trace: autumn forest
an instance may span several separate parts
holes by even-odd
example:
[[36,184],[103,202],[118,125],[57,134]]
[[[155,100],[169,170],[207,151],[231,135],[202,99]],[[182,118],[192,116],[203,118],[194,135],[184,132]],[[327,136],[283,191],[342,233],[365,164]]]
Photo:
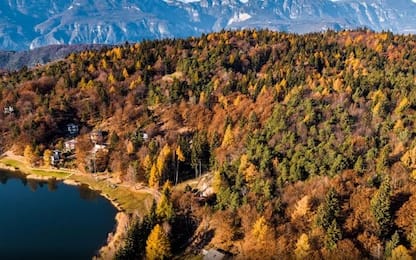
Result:
[[[140,183],[160,191],[161,197],[146,216],[139,218],[131,225],[125,245],[115,256],[119,259],[141,259],[146,255],[151,259],[172,257],[198,259],[202,249],[218,248],[231,256],[243,259],[251,258],[348,259],[373,258],[407,259],[416,253],[416,74],[416,36],[395,35],[388,32],[377,33],[363,30],[316,33],[301,35],[260,30],[222,31],[195,38],[156,40],[80,52],[46,65],[2,74],[0,80],[0,141],[3,151],[11,149],[29,158],[32,165],[50,164],[51,151],[62,150],[67,158],[59,161],[59,167],[76,168],[87,173],[106,172],[127,183]],[[74,136],[66,131],[68,124],[79,125],[79,132]],[[76,139],[76,146],[65,150],[66,141]],[[99,132],[99,138],[91,143],[91,133]]]

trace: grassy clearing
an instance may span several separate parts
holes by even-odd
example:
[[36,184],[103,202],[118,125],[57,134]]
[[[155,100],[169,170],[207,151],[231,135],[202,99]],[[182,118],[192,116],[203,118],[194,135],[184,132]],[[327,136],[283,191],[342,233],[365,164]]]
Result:
[[6,165],[7,166],[12,167],[16,169],[18,169],[25,168],[23,163],[20,162],[12,159],[6,158],[2,158],[1,160],[0,158],[0,162]]
[[52,177],[61,178],[65,178],[69,176],[70,174],[70,173],[63,171],[49,170],[37,169],[33,169],[30,171],[34,174],[42,176]]
[[23,162],[16,160],[8,158],[2,158],[1,160],[0,158],[0,163],[2,163],[9,167],[13,167],[17,170],[21,171],[26,174],[33,174],[35,175],[49,177],[64,178],[68,177],[71,173],[63,170],[49,169],[38,169],[29,167]]
[[132,191],[130,188],[118,185],[116,186],[111,186],[109,182],[102,180],[97,181],[90,175],[71,175],[70,179],[89,185],[93,190],[97,190],[111,198],[114,202],[118,203],[123,210],[127,213],[136,213],[141,215],[143,214],[143,210],[146,211],[150,208],[152,201],[152,195],[146,192]]

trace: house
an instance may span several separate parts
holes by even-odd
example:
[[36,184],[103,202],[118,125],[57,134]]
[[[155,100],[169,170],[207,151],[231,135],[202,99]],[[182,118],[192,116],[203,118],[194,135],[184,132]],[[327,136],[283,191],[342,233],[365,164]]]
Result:
[[75,139],[70,139],[72,140],[65,141],[64,144],[64,151],[66,152],[70,152],[74,151],[77,143],[77,140]]
[[79,126],[73,123],[69,123],[71,124],[67,124],[67,130],[70,135],[73,136],[77,135],[79,132]]
[[104,140],[103,133],[101,130],[97,130],[90,133],[90,140],[95,144],[102,144]]
[[86,167],[88,171],[92,173],[101,172],[105,171],[107,167],[109,158],[108,155],[108,150],[105,145],[99,144],[95,144],[90,154],[86,159]]
[[149,137],[147,133],[142,133],[142,139],[145,141],[147,141]]
[[4,114],[13,114],[14,112],[14,108],[11,106],[7,106],[5,107],[4,108]]
[[203,250],[203,260],[220,260],[227,259],[227,254],[216,249],[211,249],[207,251],[205,250]]
[[106,149],[106,145],[102,144],[95,144],[92,150],[91,151],[92,154],[94,154],[101,150],[102,150]]
[[59,165],[60,161],[61,163],[62,158],[61,151],[57,150],[55,150],[52,152],[51,159],[51,165],[55,166]]

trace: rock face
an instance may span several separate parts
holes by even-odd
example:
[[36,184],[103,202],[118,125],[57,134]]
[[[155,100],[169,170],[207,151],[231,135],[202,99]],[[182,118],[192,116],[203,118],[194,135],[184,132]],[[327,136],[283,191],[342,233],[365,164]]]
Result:
[[367,27],[374,30],[388,30],[398,33],[416,33],[416,3],[411,0],[259,0],[150,0],[62,0],[58,1],[46,0],[33,1],[23,0],[9,0],[0,2],[0,49],[9,50],[21,50],[54,44],[70,44],[91,43],[110,44],[168,37],[181,37],[194,36],[224,29],[253,28],[264,28],[301,33],[334,29],[350,29],[360,27]]

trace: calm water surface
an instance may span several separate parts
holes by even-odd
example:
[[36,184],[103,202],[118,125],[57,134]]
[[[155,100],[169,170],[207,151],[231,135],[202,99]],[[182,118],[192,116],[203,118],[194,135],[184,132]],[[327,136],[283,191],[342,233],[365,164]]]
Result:
[[114,229],[116,209],[104,198],[89,189],[70,186],[57,182],[37,182],[10,175],[0,171],[0,259],[89,259],[96,254],[98,249],[106,242],[107,234]]

